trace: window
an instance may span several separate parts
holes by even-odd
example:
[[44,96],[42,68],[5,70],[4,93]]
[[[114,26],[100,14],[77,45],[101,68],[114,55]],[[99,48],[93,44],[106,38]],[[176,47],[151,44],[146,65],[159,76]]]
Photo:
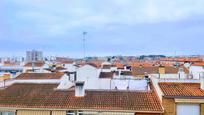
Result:
[[67,110],[66,115],[75,115],[75,111],[68,111]]
[[200,115],[200,105],[198,104],[177,104],[176,107],[177,111],[176,115]]
[[15,115],[15,112],[0,112],[0,115]]
[[67,110],[66,115],[97,115],[97,112],[83,111],[68,111]]

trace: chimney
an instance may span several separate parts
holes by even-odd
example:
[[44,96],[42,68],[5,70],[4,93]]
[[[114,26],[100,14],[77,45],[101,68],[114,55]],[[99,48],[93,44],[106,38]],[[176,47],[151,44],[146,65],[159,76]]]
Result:
[[121,70],[118,70],[118,75],[120,79],[121,76]]
[[165,74],[165,67],[161,65],[159,67],[159,74]]
[[83,81],[79,81],[75,82],[75,97],[84,97],[85,96],[85,92],[84,83]]
[[203,91],[204,89],[204,76],[203,74],[200,78],[200,86]]

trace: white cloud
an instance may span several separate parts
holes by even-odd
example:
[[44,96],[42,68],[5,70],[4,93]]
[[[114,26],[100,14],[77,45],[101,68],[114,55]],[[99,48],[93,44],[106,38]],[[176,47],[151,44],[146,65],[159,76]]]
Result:
[[[191,15],[203,14],[204,6],[203,8],[204,2],[203,0],[144,0],[102,0],[104,1],[98,0],[99,1],[93,0],[86,0],[88,1],[80,0],[64,0],[58,1],[42,0],[44,1],[38,0],[15,0],[16,4],[22,7],[22,10],[16,11],[25,15],[19,15],[29,20],[36,21],[40,20],[40,21],[44,22],[42,23],[52,21],[57,18],[57,22],[69,23],[73,26],[77,26],[86,24],[91,26],[92,22],[95,25],[99,24],[99,25],[103,24],[112,23],[135,24],[140,23],[151,23],[163,21],[170,21],[179,20],[187,17]],[[63,19],[64,20],[60,20],[60,18]]]
[[[16,6],[12,11],[14,15],[13,18],[9,19],[16,23],[25,22],[29,24],[23,26],[29,26],[29,28],[34,31],[27,37],[32,36],[26,39],[34,39],[39,36],[45,37],[41,39],[47,39],[50,37],[62,35],[66,34],[70,31],[74,29],[78,29],[78,31],[82,31],[83,27],[101,28],[114,29],[108,26],[112,24],[133,25],[143,23],[155,23],[162,22],[177,21],[196,15],[204,15],[204,0],[85,0],[63,0],[57,1],[53,0],[7,0],[9,1],[4,0],[4,2],[7,2]],[[23,30],[28,27],[23,28],[22,26]]]

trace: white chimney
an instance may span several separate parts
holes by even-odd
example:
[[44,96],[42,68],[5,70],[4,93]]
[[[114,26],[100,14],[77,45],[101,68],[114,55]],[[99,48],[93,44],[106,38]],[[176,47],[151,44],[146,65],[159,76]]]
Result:
[[121,70],[118,70],[118,75],[120,79],[121,76]]
[[203,74],[200,78],[200,86],[203,91],[204,89],[204,76]]
[[76,82],[75,83],[75,96],[78,97],[84,97],[85,96],[85,92],[84,83],[83,81],[78,81]]

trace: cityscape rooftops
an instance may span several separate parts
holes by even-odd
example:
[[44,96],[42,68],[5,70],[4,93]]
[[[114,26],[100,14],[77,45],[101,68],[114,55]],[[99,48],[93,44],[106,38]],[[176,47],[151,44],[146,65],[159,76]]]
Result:
[[15,79],[18,80],[25,80],[40,79],[60,79],[64,74],[65,73],[61,73],[57,72],[58,73],[23,73],[16,77]]
[[27,108],[39,108],[62,109],[79,109],[84,110],[82,109],[103,110],[111,111],[114,110],[124,111],[143,112],[147,112],[162,113],[163,111],[162,107],[158,98],[157,97],[156,93],[154,91],[144,92],[140,92],[118,91],[102,91],[86,90],[85,95],[84,97],[75,97],[74,90],[64,91],[55,90],[53,89],[57,87],[57,84],[13,84],[13,85],[8,87],[8,88],[1,90],[0,91],[0,107],[4,107]]
[[26,67],[32,67],[33,66],[38,67],[42,67],[45,63],[42,61],[39,61],[35,62],[28,62],[23,66]]

